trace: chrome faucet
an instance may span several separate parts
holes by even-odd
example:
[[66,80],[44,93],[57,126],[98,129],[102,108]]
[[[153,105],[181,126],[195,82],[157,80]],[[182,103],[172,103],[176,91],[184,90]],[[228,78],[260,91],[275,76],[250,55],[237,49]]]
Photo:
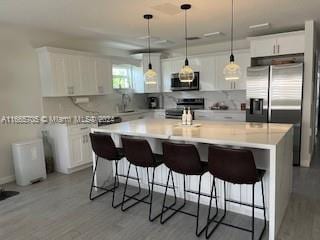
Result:
[[123,92],[121,99],[121,104],[123,113],[124,112],[126,112],[127,108],[131,102],[131,99],[129,95],[124,93]]

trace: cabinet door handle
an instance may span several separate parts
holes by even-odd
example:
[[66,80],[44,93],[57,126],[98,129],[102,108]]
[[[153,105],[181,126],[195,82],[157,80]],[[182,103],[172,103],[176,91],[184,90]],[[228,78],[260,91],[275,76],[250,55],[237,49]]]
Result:
[[224,119],[234,119],[231,117],[224,117]]
[[277,53],[280,54],[280,45],[278,43],[277,48]]
[[103,87],[102,86],[98,86],[98,91],[99,93],[103,93],[104,91]]
[[80,128],[80,130],[87,130],[89,128],[87,127],[84,127]]
[[275,54],[275,51],[276,47],[277,46],[273,45],[273,54]]
[[74,94],[74,92],[73,87],[67,87],[68,94]]

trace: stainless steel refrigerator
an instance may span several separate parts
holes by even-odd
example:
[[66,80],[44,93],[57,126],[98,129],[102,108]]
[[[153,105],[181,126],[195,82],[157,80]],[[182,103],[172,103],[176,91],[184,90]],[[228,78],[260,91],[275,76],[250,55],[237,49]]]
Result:
[[303,75],[304,63],[296,63],[292,64],[288,64],[267,66],[249,67],[247,70],[247,98],[246,121],[251,122],[280,123],[289,123],[294,124],[294,165],[300,165],[300,153],[301,131],[302,105]]

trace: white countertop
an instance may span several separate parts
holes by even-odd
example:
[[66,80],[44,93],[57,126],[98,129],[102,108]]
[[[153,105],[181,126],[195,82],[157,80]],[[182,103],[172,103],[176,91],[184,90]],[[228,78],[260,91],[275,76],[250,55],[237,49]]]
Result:
[[194,121],[194,124],[200,124],[200,127],[178,126],[175,124],[180,124],[180,120],[175,120],[167,119],[163,120],[157,119],[141,119],[137,120],[115,124],[98,128],[92,128],[92,131],[96,131],[110,133],[164,139],[214,144],[221,144],[238,146],[242,146],[267,149],[274,148],[287,133],[292,128],[292,124],[280,124],[258,123],[234,122],[223,122],[201,121]]

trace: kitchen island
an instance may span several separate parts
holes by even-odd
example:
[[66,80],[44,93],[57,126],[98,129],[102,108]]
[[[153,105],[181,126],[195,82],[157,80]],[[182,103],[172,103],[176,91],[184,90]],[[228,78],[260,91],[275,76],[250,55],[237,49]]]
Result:
[[[266,174],[264,178],[265,190],[265,196],[267,211],[267,217],[269,221],[269,239],[275,239],[285,213],[290,197],[292,189],[293,134],[293,129],[291,124],[284,124],[249,123],[241,122],[225,122],[195,121],[193,126],[181,126],[180,121],[176,120],[141,119],[107,126],[99,128],[92,128],[91,132],[102,132],[111,134],[117,146],[121,147],[121,135],[129,136],[147,139],[155,153],[162,153],[161,144],[162,141],[168,141],[192,143],[198,148],[202,161],[207,161],[207,153],[208,145],[211,144],[245,148],[251,149],[255,157],[257,167],[266,170]],[[227,198],[236,199],[244,203],[251,203],[251,187],[245,185],[239,186],[240,185],[227,184]],[[234,203],[228,203],[228,210],[247,215],[251,215],[251,208]],[[168,169],[162,164],[155,174],[155,182],[164,184],[166,180]],[[202,192],[206,193],[210,193],[211,183],[212,176],[207,172],[202,179]],[[98,173],[97,178],[98,184],[106,181],[112,177],[112,168],[109,164],[109,171],[105,171]],[[192,190],[197,190],[199,178],[195,177],[188,177],[186,187]],[[175,175],[175,180],[178,195],[182,196],[182,176]],[[119,174],[126,174],[129,163],[125,160],[119,161]],[[222,198],[220,189],[223,187],[222,181],[217,181],[217,191],[219,207],[222,207]],[[139,169],[139,175],[142,179],[142,187],[147,188],[147,174],[143,169]],[[261,206],[262,202],[259,184],[257,184],[255,192],[256,204]],[[260,210],[256,210],[255,216],[261,219],[263,215]],[[194,196],[188,195],[188,200],[192,201],[196,200]],[[208,204],[208,199],[204,198],[200,201],[204,204]],[[154,190],[164,192],[163,188],[159,187]],[[135,177],[135,170],[129,174]],[[108,169],[103,166],[98,169]],[[132,180],[131,184],[136,184]]]

